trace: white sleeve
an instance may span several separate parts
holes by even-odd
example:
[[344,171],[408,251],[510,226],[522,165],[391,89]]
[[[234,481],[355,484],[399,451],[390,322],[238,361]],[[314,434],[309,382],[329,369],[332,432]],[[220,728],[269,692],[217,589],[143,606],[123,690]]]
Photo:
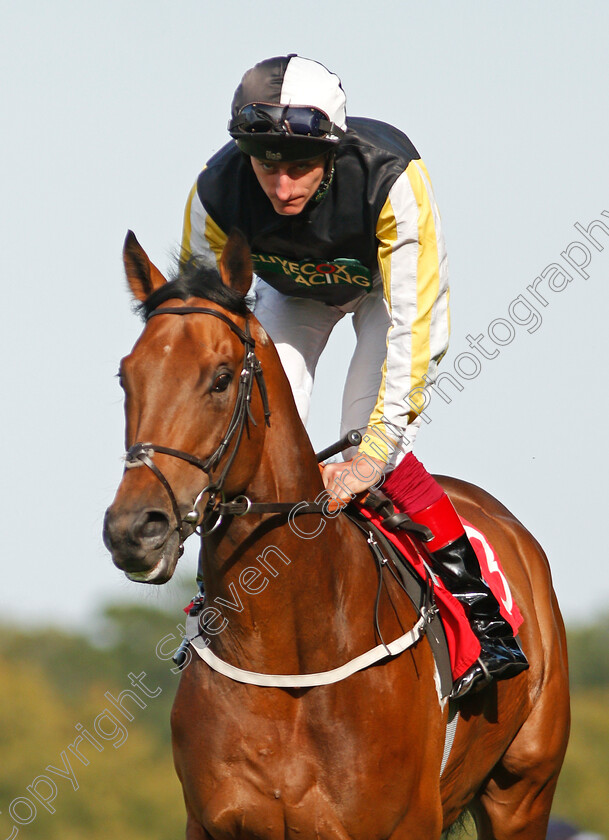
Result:
[[[440,218],[427,172],[422,161],[413,159],[392,187],[377,222],[378,262],[382,279],[384,296],[390,318],[381,385],[375,407],[369,419],[369,431],[377,434],[387,443],[382,448],[387,459],[391,457],[391,442],[407,436],[407,428],[425,406],[429,384],[435,380],[437,365],[447,350],[449,333],[448,286],[448,265]],[[379,458],[378,446],[361,445],[360,450]]]

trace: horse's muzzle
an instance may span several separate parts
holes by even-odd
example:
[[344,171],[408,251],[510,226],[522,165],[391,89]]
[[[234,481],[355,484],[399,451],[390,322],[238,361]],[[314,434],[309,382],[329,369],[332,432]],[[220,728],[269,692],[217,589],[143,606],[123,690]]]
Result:
[[111,555],[115,566],[124,572],[129,579],[139,582],[159,584],[167,582],[172,576],[180,554],[180,535],[175,527],[172,527],[168,514],[162,510],[152,508],[130,513],[120,512],[114,504],[106,511],[103,530],[103,540]]

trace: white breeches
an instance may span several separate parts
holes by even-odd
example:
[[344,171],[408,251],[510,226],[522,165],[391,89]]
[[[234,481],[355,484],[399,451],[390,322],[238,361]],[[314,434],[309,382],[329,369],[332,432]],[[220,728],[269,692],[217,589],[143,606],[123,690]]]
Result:
[[[317,363],[335,325],[347,314],[352,314],[356,341],[343,392],[340,432],[341,436],[352,428],[364,432],[376,403],[382,379],[382,367],[386,357],[387,333],[390,321],[380,286],[343,306],[330,306],[319,301],[283,295],[258,278],[255,285],[256,300],[254,313],[275,344],[292,389],[299,414],[306,425]],[[401,445],[389,462],[395,466],[410,449],[421,420],[417,419],[406,428],[409,444]],[[352,457],[355,452],[346,452],[344,457]]]

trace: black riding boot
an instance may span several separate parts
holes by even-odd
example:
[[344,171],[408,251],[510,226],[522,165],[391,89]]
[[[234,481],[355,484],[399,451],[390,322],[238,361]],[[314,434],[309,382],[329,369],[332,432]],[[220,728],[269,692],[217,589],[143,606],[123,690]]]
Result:
[[513,635],[511,627],[501,615],[499,605],[487,584],[483,581],[478,560],[468,537],[464,534],[444,547],[429,554],[435,570],[446,587],[464,607],[473,630],[481,645],[481,656],[454,685],[450,698],[458,699],[470,691],[480,690],[493,679],[508,679],[527,669],[529,665],[518,641]]

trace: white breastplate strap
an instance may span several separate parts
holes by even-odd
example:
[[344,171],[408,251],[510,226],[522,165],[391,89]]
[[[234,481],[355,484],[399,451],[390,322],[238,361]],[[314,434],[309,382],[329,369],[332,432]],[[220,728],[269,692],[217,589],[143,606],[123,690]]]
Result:
[[216,656],[207,646],[206,641],[199,634],[198,620],[196,616],[188,617],[186,621],[186,635],[199,656],[214,670],[235,681],[260,686],[286,688],[301,688],[332,684],[340,681],[388,656],[396,656],[414,645],[423,636],[426,620],[423,614],[411,630],[386,646],[381,644],[337,668],[323,672],[298,675],[265,674],[244,670],[228,663]]
[[456,734],[456,730],[459,719],[459,712],[457,704],[451,701],[449,705],[449,713],[447,722],[447,726],[445,734],[445,740],[442,760],[440,774],[441,777],[449,759]]

